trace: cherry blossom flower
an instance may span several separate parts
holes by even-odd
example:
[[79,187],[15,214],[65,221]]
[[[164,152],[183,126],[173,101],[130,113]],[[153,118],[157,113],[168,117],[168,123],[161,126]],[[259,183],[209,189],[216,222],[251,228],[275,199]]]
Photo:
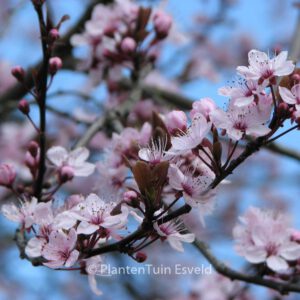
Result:
[[42,264],[54,269],[62,266],[69,267],[75,264],[78,258],[79,254],[78,250],[74,249],[76,245],[77,239],[77,235],[75,229],[72,228],[67,235],[61,231],[54,231],[50,234],[49,238],[49,242],[43,249],[42,254],[44,258],[48,260],[48,262]]
[[195,148],[200,145],[203,139],[208,133],[211,128],[211,123],[207,122],[206,118],[201,114],[198,114],[192,121],[192,125],[188,128],[187,132],[183,132],[182,134],[171,138],[172,148],[167,152],[172,155],[177,155],[186,153],[186,152]]
[[30,257],[38,257],[42,256],[42,252],[45,246],[48,242],[50,234],[56,230],[68,230],[72,228],[76,224],[77,220],[76,215],[73,211],[79,202],[80,202],[84,199],[78,195],[73,195],[67,199],[65,205],[58,210],[55,211],[52,201],[49,201],[45,203],[39,203],[36,207],[34,213],[34,224],[40,227],[37,236],[30,239],[27,244],[25,249],[25,253]]
[[241,107],[246,106],[250,104],[254,101],[255,97],[256,96],[265,94],[264,90],[266,86],[266,83],[260,84],[255,80],[247,80],[239,85],[238,87],[224,87],[219,89],[219,93],[220,95],[230,97],[234,103],[234,105]]
[[111,215],[112,211],[117,204],[112,202],[106,203],[95,194],[90,194],[83,203],[78,204],[77,209],[77,219],[81,221],[77,229],[77,234],[91,234],[100,229],[100,228],[111,229],[117,229],[122,228],[126,224],[128,215],[128,210],[126,206],[122,206],[121,213],[116,215]]
[[284,87],[279,86],[279,91],[280,95],[284,101],[288,104],[293,105],[295,105],[296,110],[300,111],[300,84],[296,84],[290,90]]
[[159,225],[155,222],[153,226],[156,231],[160,237],[164,240],[167,240],[171,247],[176,250],[180,252],[184,252],[184,249],[182,245],[182,242],[191,243],[195,240],[195,235],[191,233],[180,233],[185,230],[185,228],[182,222],[170,221],[163,224]]
[[192,109],[190,113],[191,117],[193,118],[199,113],[203,115],[208,119],[211,112],[215,110],[217,107],[213,99],[206,97],[192,103]]
[[143,148],[139,150],[138,154],[140,159],[141,159],[148,162],[153,165],[155,165],[167,159],[167,156],[165,152],[167,140],[163,141],[159,138],[157,142],[154,142],[152,139],[151,142],[147,148]]
[[211,213],[215,205],[214,197],[215,193],[212,191],[208,191],[209,185],[214,179],[214,174],[210,171],[207,170],[205,173],[199,176],[195,176],[192,171],[187,170],[184,174],[177,165],[171,164],[169,168],[169,174],[168,172],[169,179],[169,183],[172,188],[178,191],[182,191],[185,202],[195,208],[199,208],[201,221],[204,224],[203,216]]
[[69,154],[66,149],[60,146],[54,146],[47,151],[47,157],[51,163],[59,169],[67,166],[73,169],[74,176],[85,177],[91,175],[94,171],[96,165],[86,162],[89,155],[89,151],[85,148],[79,148],[72,151]]
[[8,204],[4,204],[1,208],[1,211],[6,218],[14,222],[20,223],[22,228],[28,229],[33,225],[34,221],[34,216],[35,210],[38,204],[37,198],[33,197],[32,197],[30,201],[28,200],[23,200],[25,201],[20,200],[20,205],[18,206],[12,203]]
[[243,138],[245,134],[256,137],[263,136],[269,133],[270,129],[265,125],[269,120],[272,107],[272,101],[270,96],[266,95],[267,96],[261,96],[257,106],[254,102],[248,106],[238,107],[231,102],[227,111],[227,112],[220,109],[217,109],[211,113],[211,117],[214,124],[217,128],[225,129],[229,137],[234,140],[239,140]]
[[269,58],[267,54],[263,52],[256,50],[251,50],[248,55],[249,67],[241,66],[237,67],[237,72],[243,76],[247,79],[257,80],[270,82],[275,76],[283,76],[291,74],[294,70],[295,66],[291,60],[287,60],[288,55],[288,51],[283,51],[273,58]]
[[281,214],[277,214],[272,211],[264,211],[258,208],[251,207],[240,220],[241,224],[236,225],[233,230],[233,234],[236,244],[235,248],[238,254],[245,257],[250,262],[255,264],[265,262],[270,269],[276,272],[284,271],[289,268],[288,261],[293,261],[300,258],[300,245],[292,240],[291,238],[293,231],[290,226],[287,216]]

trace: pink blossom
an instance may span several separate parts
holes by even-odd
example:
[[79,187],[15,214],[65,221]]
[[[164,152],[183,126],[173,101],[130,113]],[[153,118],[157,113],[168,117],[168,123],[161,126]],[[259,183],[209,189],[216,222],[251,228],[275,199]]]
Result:
[[165,115],[164,121],[170,134],[174,134],[178,132],[178,131],[181,132],[185,131],[187,127],[187,118],[186,114],[182,111],[178,110],[174,110]]
[[126,224],[128,215],[128,211],[127,207],[123,206],[120,214],[115,215],[111,215],[112,211],[118,203],[106,203],[95,194],[90,194],[85,200],[77,206],[77,219],[81,221],[77,229],[77,234],[91,234],[100,229],[100,228],[113,229],[117,229],[121,228]]
[[294,70],[295,66],[291,60],[287,60],[288,55],[288,51],[283,51],[273,58],[269,58],[267,54],[263,52],[256,50],[251,50],[248,55],[249,67],[241,66],[237,67],[237,72],[243,76],[247,79],[266,81],[268,82],[276,76],[283,76],[291,74]]
[[296,110],[300,111],[300,84],[296,84],[290,90],[284,87],[279,86],[279,91],[280,95],[284,101],[288,104],[293,105],[295,105],[296,109]]
[[72,151],[69,154],[66,149],[60,146],[54,146],[47,151],[47,157],[50,161],[53,164],[59,169],[65,166],[69,166],[72,170],[73,168],[74,176],[85,177],[90,175],[94,172],[95,166],[93,164],[86,162],[89,155],[89,151],[85,148],[79,148]]
[[74,249],[76,245],[77,239],[77,235],[75,229],[72,228],[67,235],[61,231],[53,231],[50,235],[49,239],[49,243],[43,248],[42,254],[44,258],[49,261],[43,264],[51,268],[57,268],[62,266],[69,267],[75,264],[77,260],[79,255],[79,251]]
[[213,209],[215,204],[214,197],[214,192],[207,191],[210,185],[214,178],[214,174],[210,171],[207,170],[204,174],[199,176],[195,176],[192,171],[186,171],[184,174],[177,165],[171,164],[169,168],[169,174],[168,172],[169,179],[169,183],[172,188],[178,191],[182,191],[185,202],[193,207],[199,208],[202,223],[204,223],[203,216],[211,213]]
[[185,230],[184,226],[182,222],[170,221],[163,224],[159,225],[155,222],[153,226],[159,236],[163,239],[167,240],[171,247],[177,251],[182,252],[184,252],[183,245],[182,247],[182,242],[190,243],[194,242],[195,238],[195,235],[191,233],[182,233],[180,232]]
[[235,248],[238,254],[245,257],[250,262],[255,264],[265,262],[270,269],[276,272],[284,271],[288,269],[288,261],[296,260],[300,258],[300,245],[291,240],[292,229],[291,229],[287,216],[271,211],[264,211],[258,208],[251,207],[240,220],[241,224],[236,225],[233,230],[233,234],[236,244]]
[[192,109],[190,113],[190,116],[193,118],[200,113],[201,114],[205,116],[208,120],[211,112],[215,110],[217,107],[213,99],[206,97],[208,98],[203,98],[197,101],[193,102],[192,107]]
[[9,204],[5,204],[1,207],[1,211],[6,218],[14,222],[20,223],[22,228],[28,229],[33,225],[34,221],[34,216],[35,210],[38,204],[37,205],[38,202],[36,198],[32,197],[30,201],[28,200],[20,201],[20,205],[16,207],[16,205],[11,203]]
[[221,109],[217,109],[211,113],[211,118],[215,126],[218,128],[224,129],[230,138],[234,140],[239,140],[243,138],[245,134],[256,137],[263,136],[269,133],[270,129],[266,125],[270,117],[272,106],[272,102],[270,96],[261,96],[257,106],[254,102],[248,106],[238,107],[231,102],[227,111],[227,113]]
[[4,164],[0,165],[0,186],[11,187],[14,182],[16,177],[16,173],[14,168],[12,165],[8,164]]
[[192,121],[191,125],[186,132],[181,133],[180,135],[176,136],[171,139],[172,146],[168,153],[173,155],[177,155],[186,153],[186,152],[195,148],[200,145],[203,139],[207,135],[211,128],[211,123],[207,122],[206,118],[201,114],[198,114]]
[[160,138],[156,143],[152,140],[148,146],[148,147],[140,149],[138,153],[140,159],[141,159],[148,162],[153,165],[155,165],[167,159],[167,155],[165,153],[166,145],[167,141],[162,141]]
[[254,101],[255,97],[256,96],[260,95],[264,95],[264,89],[266,86],[266,84],[261,84],[260,86],[256,80],[249,80],[245,82],[240,84],[240,86],[236,87],[224,87],[219,89],[219,94],[225,96],[230,97],[234,103],[234,105],[239,106],[239,107],[246,106],[250,104]]

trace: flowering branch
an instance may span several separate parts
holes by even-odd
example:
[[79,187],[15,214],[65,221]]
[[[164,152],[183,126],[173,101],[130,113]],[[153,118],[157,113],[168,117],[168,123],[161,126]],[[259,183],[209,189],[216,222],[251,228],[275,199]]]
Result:
[[225,264],[217,259],[211,252],[208,246],[204,242],[199,240],[195,240],[194,245],[202,254],[212,265],[216,270],[216,271],[232,280],[237,280],[262,286],[270,288],[279,292],[282,294],[287,294],[290,292],[300,292],[300,285],[293,283],[287,283],[270,280],[264,279],[257,275],[249,275],[234,270],[230,268]]

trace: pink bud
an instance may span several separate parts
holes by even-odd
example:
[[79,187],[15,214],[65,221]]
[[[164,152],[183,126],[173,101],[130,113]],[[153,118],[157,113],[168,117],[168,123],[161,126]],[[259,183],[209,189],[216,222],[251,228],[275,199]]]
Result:
[[16,173],[13,166],[8,164],[4,164],[0,165],[0,186],[11,187],[13,183],[14,182],[16,177]]
[[300,74],[295,73],[295,74],[292,75],[292,80],[298,82],[300,82]]
[[168,130],[170,133],[170,134],[174,134],[178,132],[179,131],[185,131],[187,127],[187,118],[186,114],[182,111],[178,110],[174,110],[167,114],[165,118],[165,122]]
[[39,146],[37,142],[33,141],[31,141],[28,146],[28,150],[32,157],[35,157],[33,158],[37,157],[39,149]]
[[24,79],[25,73],[24,69],[20,66],[16,66],[11,69],[11,74],[19,81],[23,81]]
[[295,230],[292,232],[291,239],[293,241],[300,242],[300,231]]
[[62,68],[62,60],[58,57],[52,57],[49,61],[49,73],[52,75],[56,74],[58,70]]
[[137,199],[138,196],[136,192],[134,191],[127,191],[125,192],[124,192],[123,196],[123,200],[129,203],[132,201],[132,200]]
[[30,107],[28,101],[24,99],[23,99],[19,101],[18,108],[24,115],[28,115],[30,111]]
[[192,109],[190,113],[191,117],[194,118],[196,114],[200,113],[206,117],[208,119],[211,112],[215,110],[217,107],[214,101],[210,98],[203,98],[199,100],[194,102],[192,105],[193,108]]
[[61,183],[66,183],[67,181],[71,181],[73,179],[74,175],[74,171],[72,167],[68,166],[64,166],[59,170],[58,175],[60,184]]
[[290,115],[289,105],[287,103],[283,102],[278,105],[277,110],[278,117],[285,118],[289,117]]
[[161,39],[165,38],[168,34],[172,25],[172,18],[168,15],[161,11],[158,11],[154,16],[154,26],[157,36]]
[[135,40],[134,39],[130,37],[127,37],[123,39],[121,43],[121,50],[125,53],[129,54],[134,52],[136,48],[137,45]]
[[57,40],[60,36],[59,31],[55,28],[51,29],[49,32],[49,36],[53,42],[54,41]]
[[142,262],[146,261],[147,257],[147,255],[143,252],[139,252],[137,253],[135,258],[137,262],[142,263]]

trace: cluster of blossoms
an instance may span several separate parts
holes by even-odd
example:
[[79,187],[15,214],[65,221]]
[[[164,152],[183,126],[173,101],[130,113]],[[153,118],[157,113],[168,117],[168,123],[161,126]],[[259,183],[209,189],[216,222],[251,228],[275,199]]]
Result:
[[[89,275],[93,290],[98,293],[94,275],[89,266],[103,259],[101,254],[117,249],[142,263],[147,257],[141,250],[157,240],[167,241],[174,250],[183,251],[183,242],[192,243],[196,236],[192,233],[188,233],[179,217],[193,208],[198,210],[200,219],[204,225],[204,216],[211,213],[215,207],[216,187],[233,171],[228,168],[232,162],[238,142],[247,138],[262,138],[266,143],[286,120],[290,119],[298,124],[299,101],[297,77],[293,72],[295,67],[284,52],[271,59],[264,53],[253,49],[249,54],[249,67],[238,67],[237,71],[243,78],[243,85],[236,87],[224,87],[219,92],[230,99],[226,110],[221,110],[211,98],[204,98],[194,102],[190,112],[176,111],[161,114],[153,113],[152,123],[144,123],[141,129],[126,127],[118,134],[114,133],[101,159],[96,164],[88,162],[89,150],[81,147],[69,152],[61,146],[53,146],[46,152],[47,163],[41,185],[37,187],[41,172],[42,147],[36,142],[30,141],[25,157],[25,164],[31,175],[31,182],[18,185],[17,173],[11,164],[0,164],[0,185],[9,189],[17,196],[17,203],[2,205],[2,212],[7,218],[20,224],[20,231],[24,236],[26,232],[31,236],[24,251],[29,259],[38,259],[38,263],[54,269],[62,268],[67,269],[77,264],[82,272]],[[149,49],[168,34],[171,24],[170,18],[160,11],[153,13],[154,36],[144,50],[141,46],[150,33],[145,29],[151,17],[151,9],[142,9],[126,1],[117,1],[112,10],[99,5],[95,8],[92,18],[86,25],[86,31],[82,35],[73,37],[73,43],[84,42],[92,48],[92,65],[110,66],[102,62],[134,63],[142,57],[149,60]],[[300,257],[299,244],[291,240],[291,234],[283,220],[251,209],[243,220],[245,226],[236,227],[234,234],[238,244],[238,252],[252,263],[266,262],[268,267],[275,272],[287,269],[289,260],[294,261]],[[97,192],[85,196],[77,194],[69,197],[60,206],[55,194],[67,183],[72,181],[74,177],[87,177],[93,175],[96,169],[100,178]],[[273,90],[278,77],[292,75],[287,87],[282,86],[278,89],[282,99],[278,100]],[[139,222],[139,228],[128,236],[124,235],[130,215]],[[49,70],[52,77],[61,67],[61,61],[53,56],[49,61]],[[29,104],[22,100],[19,104],[19,110],[29,118]],[[19,81],[24,80],[24,70],[17,66],[12,72]],[[171,214],[180,202],[184,202],[183,213]],[[228,154],[224,155],[223,138],[229,139]]]
[[151,8],[141,8],[136,4],[128,0],[124,1],[118,0],[110,5],[105,5],[99,4],[94,8],[91,19],[85,23],[85,31],[81,34],[76,34],[72,37],[71,41],[74,46],[87,46],[89,50],[89,58],[86,68],[90,69],[92,73],[96,73],[98,78],[103,76],[113,67],[116,66],[114,72],[120,73],[120,64],[133,69],[134,64],[144,65],[155,60],[156,58],[155,48],[157,44],[168,36],[172,25],[172,18],[164,12],[160,10],[151,11]]
[[270,211],[264,211],[254,207],[250,207],[243,217],[240,217],[241,224],[236,225],[234,228],[233,233],[236,243],[236,251],[247,259],[251,263],[255,264],[266,263],[268,268],[275,272],[286,272],[290,267],[289,262],[296,262],[300,257],[300,245],[297,240],[296,230],[291,229],[289,219],[284,215]]

